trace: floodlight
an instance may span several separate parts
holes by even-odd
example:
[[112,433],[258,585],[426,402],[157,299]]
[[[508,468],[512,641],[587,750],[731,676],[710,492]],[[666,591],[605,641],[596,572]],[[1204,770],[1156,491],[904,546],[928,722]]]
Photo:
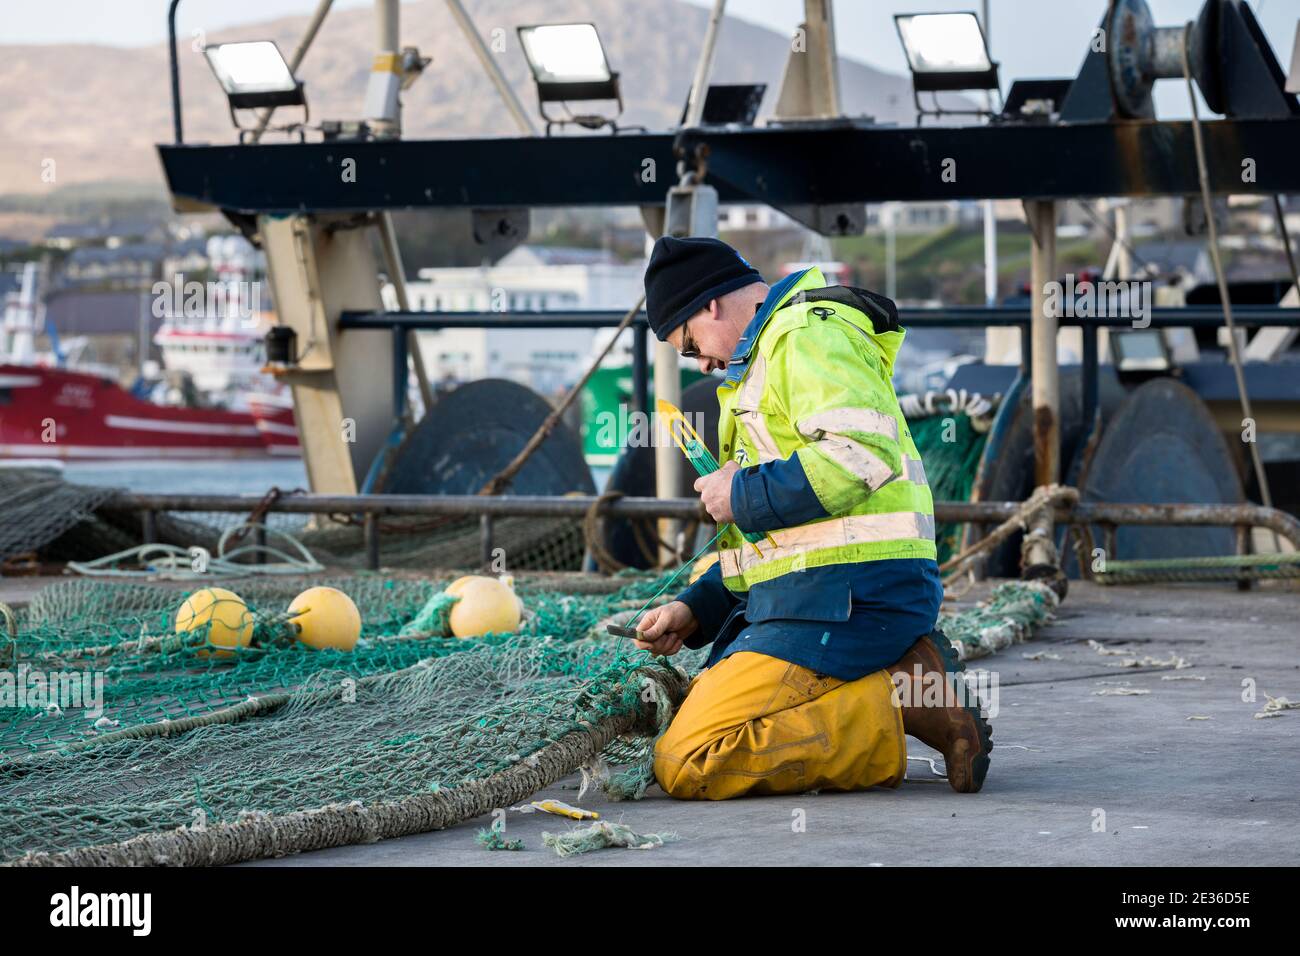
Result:
[[946,91],[999,90],[998,65],[991,60],[980,23],[974,12],[895,15],[896,27],[911,70],[919,124],[921,115],[951,113],[987,113],[980,110],[946,110],[938,107],[937,97],[934,110],[923,110],[919,98],[919,92],[935,93]]
[[926,73],[985,72],[992,68],[978,20],[972,12],[941,14],[896,15],[896,24],[913,71]]
[[519,27],[519,33],[526,57],[538,81],[547,83],[606,82],[612,77],[596,28],[590,23],[575,23]]
[[[593,23],[567,23],[517,27],[522,48],[538,88],[539,109],[549,136],[553,125],[573,123],[589,129],[598,129],[608,124],[616,133],[615,119],[623,110],[618,74],[611,71],[596,29]],[[616,100],[619,111],[612,117],[590,114],[569,115],[561,118],[548,115],[545,106],[548,102],[566,103],[586,100]]]
[[241,109],[272,108],[282,106],[307,106],[303,85],[295,77],[274,41],[262,40],[216,44],[204,48],[205,57],[228,98],[232,119],[236,127],[242,129],[234,111]]
[[[761,104],[766,88],[766,83],[751,84],[714,84],[707,88],[703,111],[700,122],[704,126],[716,126],[735,125],[748,127],[753,125]],[[686,125],[690,99],[688,95],[679,125]]]
[[1046,122],[1059,114],[1073,84],[1073,79],[1023,79],[1013,81],[998,119],[1005,122]]
[[1163,329],[1153,329],[1134,331],[1112,329],[1108,339],[1113,358],[1113,363],[1118,373],[1169,373],[1174,365],[1171,351]]

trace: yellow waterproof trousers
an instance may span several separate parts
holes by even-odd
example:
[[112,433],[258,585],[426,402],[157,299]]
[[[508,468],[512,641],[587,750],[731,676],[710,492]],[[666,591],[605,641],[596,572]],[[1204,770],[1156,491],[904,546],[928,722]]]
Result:
[[664,791],[676,798],[720,800],[750,794],[790,794],[813,790],[858,790],[880,785],[896,788],[905,776],[906,750],[902,718],[888,673],[882,670],[850,682],[815,674],[806,668],[756,652],[736,652],[693,678],[687,697],[655,749],[655,775]]

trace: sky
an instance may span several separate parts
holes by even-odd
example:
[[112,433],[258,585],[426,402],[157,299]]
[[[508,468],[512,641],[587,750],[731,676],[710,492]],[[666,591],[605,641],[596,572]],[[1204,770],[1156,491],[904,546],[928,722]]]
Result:
[[[1105,0],[989,0],[993,60],[1001,62],[1004,94],[1012,79],[1075,75],[1083,57],[1089,35],[1107,6]],[[165,39],[167,0],[43,0],[37,4],[5,0],[0,26],[0,43],[98,43],[125,46],[150,45]],[[841,54],[891,72],[906,73],[906,65],[892,19],[893,13],[980,10],[981,0],[836,0],[835,9],[837,41]],[[186,36],[192,26],[202,24],[210,34],[219,27],[292,15],[307,15],[315,8],[315,0],[182,0],[178,30]],[[1300,10],[1296,0],[1249,0],[1285,72],[1290,64]],[[803,0],[729,0],[726,13],[782,32],[791,32],[802,17]],[[1203,0],[1148,0],[1157,26],[1176,26],[1196,17]],[[1170,119],[1188,115],[1186,93],[1179,82],[1170,80],[1156,84],[1157,115]],[[336,9],[370,6],[370,0],[335,0]],[[708,9],[713,0],[685,0]]]

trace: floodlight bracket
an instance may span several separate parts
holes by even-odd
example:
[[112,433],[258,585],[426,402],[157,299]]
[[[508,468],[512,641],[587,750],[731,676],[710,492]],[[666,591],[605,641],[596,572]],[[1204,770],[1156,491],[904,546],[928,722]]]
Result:
[[[702,115],[700,119],[700,126],[727,126],[752,127],[759,111],[766,88],[766,83],[750,84],[712,84],[707,87]],[[687,121],[689,106],[689,95],[678,124],[683,128]]]
[[[540,114],[546,125],[545,135],[550,136],[554,126],[576,125],[586,129],[597,130],[608,126],[613,134],[617,134],[620,128],[616,122],[624,109],[618,73],[611,71],[609,79],[605,80],[570,82],[536,81]],[[545,103],[566,103],[593,100],[612,100],[617,102],[618,108],[615,114],[609,117],[598,114],[570,114],[566,116],[556,116],[548,112]]]
[[305,112],[301,122],[275,128],[298,133],[301,141],[305,141],[305,130],[310,118],[310,113],[302,81],[296,81],[294,89],[261,93],[226,94],[232,123],[238,132],[240,145],[245,144],[245,137],[256,132],[259,127],[240,124],[237,110],[271,109],[283,106],[301,106]]
[[922,105],[920,97],[921,90],[914,83],[913,88],[914,103],[917,113],[917,127],[922,126],[925,117],[957,116],[961,115],[991,118],[1000,113],[1002,108],[1000,104],[997,108],[956,109],[943,107],[938,100],[937,93],[943,91],[965,91],[983,89],[983,87],[957,87],[950,90],[946,88],[925,90],[932,94],[933,106],[928,109]]
[[[258,127],[247,127],[240,123],[238,116],[239,110],[271,110],[286,106],[300,106],[305,110],[302,123],[281,127],[288,131],[297,130],[303,140],[302,128],[306,126],[310,115],[303,82],[294,77],[286,61],[285,65],[294,84],[290,89],[231,92],[222,84],[227,100],[232,124],[238,132],[240,144],[244,144],[246,135],[257,132],[259,128],[266,128],[264,120]],[[173,103],[176,110],[177,141],[179,142],[179,101]],[[209,64],[216,75],[216,66],[209,57]]]

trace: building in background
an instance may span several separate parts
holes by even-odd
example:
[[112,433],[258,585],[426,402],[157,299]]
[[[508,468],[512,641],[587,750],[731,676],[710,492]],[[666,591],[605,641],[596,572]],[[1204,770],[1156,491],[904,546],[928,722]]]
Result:
[[[411,308],[423,311],[478,312],[529,312],[575,310],[628,310],[640,295],[645,262],[622,263],[606,251],[592,249],[522,245],[503,257],[496,265],[473,268],[431,268],[419,270],[419,279],[406,284]],[[530,330],[494,328],[487,327],[420,332],[417,340],[431,381],[442,386],[484,378],[499,377],[517,381],[547,396],[575,382],[589,363],[595,336],[590,329],[562,329]],[[382,290],[386,308],[397,309],[396,297],[390,284]]]
[[165,252],[163,245],[156,243],[131,243],[117,246],[80,246],[71,252],[64,263],[58,281],[61,287],[81,285],[122,288],[145,288],[157,278]]
[[91,367],[115,380],[129,380],[146,360],[159,358],[159,353],[152,345],[152,340],[162,321],[151,314],[150,296],[146,290],[123,289],[88,291],[66,287],[49,292],[45,298],[45,329],[47,337],[57,337],[60,349],[71,366],[84,369]]
[[69,221],[57,223],[46,232],[43,243],[47,248],[59,250],[70,250],[86,246],[102,246],[112,249],[138,242],[161,243],[167,240],[172,231],[168,224],[156,220],[100,217],[89,221]]
[[756,230],[761,231],[792,228],[795,224],[793,220],[778,210],[766,205],[758,204],[733,204],[720,207],[718,217],[718,232],[730,232]]

